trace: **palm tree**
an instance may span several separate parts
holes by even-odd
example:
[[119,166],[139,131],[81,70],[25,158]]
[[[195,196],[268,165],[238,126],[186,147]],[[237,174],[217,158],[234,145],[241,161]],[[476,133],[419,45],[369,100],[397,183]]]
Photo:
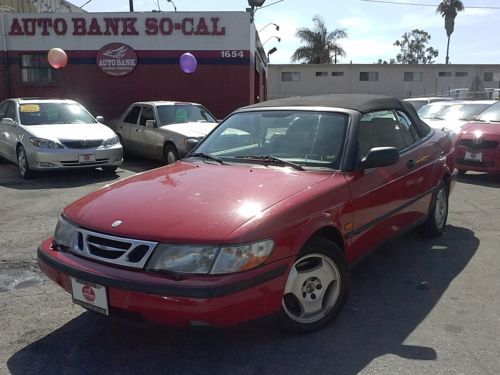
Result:
[[302,40],[306,45],[298,48],[291,57],[292,62],[303,60],[308,64],[322,64],[337,63],[337,56],[341,57],[345,57],[346,54],[344,50],[337,42],[338,39],[345,38],[348,36],[344,29],[336,29],[331,32],[328,31],[323,20],[318,16],[314,16],[313,20],[315,27],[314,29],[302,28],[297,31],[296,36]]
[[449,51],[450,37],[454,30],[454,22],[456,17],[458,13],[464,10],[464,6],[461,0],[442,0],[436,9],[436,13],[440,13],[445,20],[445,27],[448,39],[447,44],[446,60],[446,64],[450,63],[449,62]]

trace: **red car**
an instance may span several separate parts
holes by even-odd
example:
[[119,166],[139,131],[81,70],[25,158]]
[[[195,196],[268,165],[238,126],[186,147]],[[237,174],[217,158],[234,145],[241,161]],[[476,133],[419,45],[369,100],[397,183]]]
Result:
[[454,179],[451,153],[452,143],[447,134],[430,128],[419,119],[412,106],[390,97],[371,95],[328,95],[270,101],[237,110],[216,127],[184,160],[114,183],[76,201],[64,209],[53,236],[43,242],[38,251],[38,261],[43,272],[73,295],[74,302],[97,312],[112,315],[121,313],[143,319],[175,326],[228,326],[276,314],[281,325],[291,332],[308,332],[324,326],[338,314],[347,297],[349,286],[349,265],[394,236],[418,226],[425,235],[438,236],[444,231],[448,210],[448,198]]
[[461,131],[458,136],[454,154],[456,161],[456,167],[462,174],[468,171],[473,171],[495,173],[500,173],[500,102],[497,102],[479,114],[473,121],[463,126]]

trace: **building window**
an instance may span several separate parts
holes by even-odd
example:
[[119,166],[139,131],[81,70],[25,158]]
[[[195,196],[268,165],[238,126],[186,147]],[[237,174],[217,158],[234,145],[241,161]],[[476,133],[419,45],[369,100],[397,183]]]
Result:
[[332,76],[340,77],[344,76],[344,72],[342,71],[338,71],[336,72],[332,72]]
[[452,73],[451,75],[451,72],[439,72],[439,77],[451,77]]
[[328,77],[328,72],[316,72],[315,75],[317,77]]
[[21,57],[21,77],[23,83],[50,83],[54,82],[54,74],[53,70],[48,63],[47,56],[46,52],[43,54],[23,54]]
[[484,75],[484,81],[487,82],[492,82],[493,80],[493,72],[485,72]]
[[361,81],[378,81],[379,72],[360,72],[359,79]]
[[404,81],[423,81],[423,72],[404,72]]
[[455,77],[468,77],[468,72],[455,72]]
[[300,81],[300,72],[282,72],[282,81]]

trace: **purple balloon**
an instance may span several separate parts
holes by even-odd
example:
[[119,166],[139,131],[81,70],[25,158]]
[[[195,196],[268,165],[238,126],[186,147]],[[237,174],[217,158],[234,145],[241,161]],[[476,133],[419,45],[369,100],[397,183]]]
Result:
[[181,55],[180,60],[180,67],[182,71],[189,74],[194,72],[196,70],[197,66],[197,61],[195,57],[190,53],[185,53]]

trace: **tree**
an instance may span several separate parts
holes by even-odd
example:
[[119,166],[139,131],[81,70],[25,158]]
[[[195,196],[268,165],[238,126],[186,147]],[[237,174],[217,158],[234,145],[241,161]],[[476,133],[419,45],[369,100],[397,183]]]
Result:
[[394,45],[400,47],[401,52],[396,55],[396,62],[404,64],[430,64],[434,63],[434,58],[438,57],[438,50],[431,47],[426,47],[431,38],[430,34],[423,30],[415,29],[410,32],[403,33],[401,40],[396,40]]
[[330,33],[324,23],[324,21],[318,16],[314,16],[313,20],[315,27],[314,29],[302,28],[297,31],[296,36],[301,39],[301,42],[307,44],[298,48],[291,57],[292,62],[303,60],[308,64],[324,64],[337,63],[337,56],[344,57],[346,54],[343,48],[337,42],[338,39],[347,38],[347,32],[343,29],[336,29]]
[[386,60],[384,60],[382,59],[380,57],[376,63],[377,64],[396,64],[396,60],[393,58],[390,59],[389,62]]
[[442,0],[436,9],[436,13],[440,13],[445,20],[445,28],[448,39],[447,43],[446,60],[446,64],[450,63],[449,62],[449,50],[450,38],[454,30],[455,19],[458,13],[464,10],[464,6],[461,0]]

